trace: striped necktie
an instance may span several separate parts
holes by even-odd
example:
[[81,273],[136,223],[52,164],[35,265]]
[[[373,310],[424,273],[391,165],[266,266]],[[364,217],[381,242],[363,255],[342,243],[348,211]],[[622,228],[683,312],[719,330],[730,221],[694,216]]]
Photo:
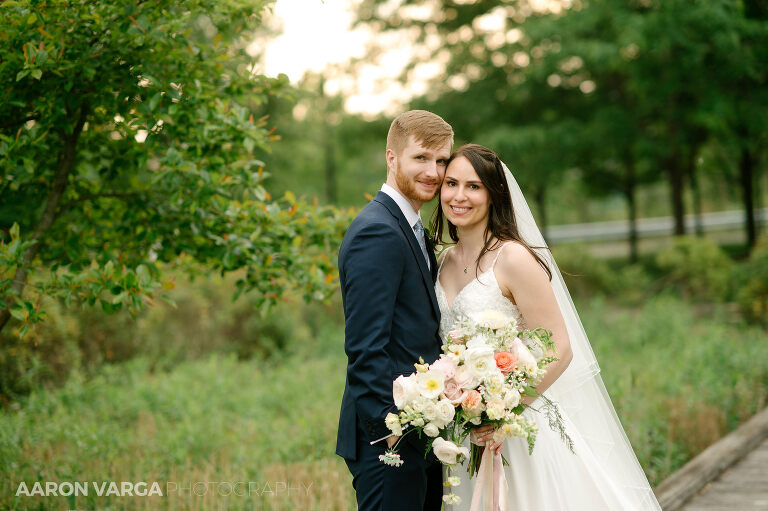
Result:
[[413,228],[415,234],[420,247],[427,263],[429,269],[430,265],[425,239],[425,233],[423,225],[421,219],[419,219]]

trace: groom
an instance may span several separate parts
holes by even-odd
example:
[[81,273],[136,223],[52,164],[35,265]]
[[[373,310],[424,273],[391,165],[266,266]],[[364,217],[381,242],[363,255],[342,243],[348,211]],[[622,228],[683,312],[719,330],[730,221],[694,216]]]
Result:
[[398,438],[390,434],[384,419],[387,413],[396,411],[392,394],[392,382],[399,375],[412,373],[419,357],[430,363],[439,357],[441,342],[438,335],[440,315],[434,289],[437,267],[432,247],[425,234],[419,211],[422,204],[432,200],[438,193],[453,143],[453,129],[440,117],[424,110],[413,110],[402,114],[391,123],[386,146],[387,178],[378,195],[364,208],[348,228],[339,252],[339,271],[345,318],[345,349],[348,359],[346,384],[341,407],[336,453],[344,458],[352,475],[359,510],[440,510],[442,501],[442,473],[440,465],[431,453],[425,458],[425,439],[410,433],[397,447],[404,465],[397,467],[387,466],[378,459]]

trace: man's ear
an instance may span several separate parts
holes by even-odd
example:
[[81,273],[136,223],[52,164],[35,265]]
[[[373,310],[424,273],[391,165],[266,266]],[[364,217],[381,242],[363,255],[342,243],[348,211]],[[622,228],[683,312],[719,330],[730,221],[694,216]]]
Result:
[[395,153],[392,149],[387,149],[386,152],[386,156],[387,170],[388,174],[390,170],[394,170],[396,167],[397,157]]

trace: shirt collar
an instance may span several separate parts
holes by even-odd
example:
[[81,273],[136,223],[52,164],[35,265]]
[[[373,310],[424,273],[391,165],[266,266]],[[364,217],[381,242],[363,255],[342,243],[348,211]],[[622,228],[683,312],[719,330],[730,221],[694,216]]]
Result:
[[420,218],[420,212],[415,211],[410,203],[401,193],[392,187],[385,183],[381,186],[381,191],[391,197],[396,203],[402,212],[408,223],[412,228]]

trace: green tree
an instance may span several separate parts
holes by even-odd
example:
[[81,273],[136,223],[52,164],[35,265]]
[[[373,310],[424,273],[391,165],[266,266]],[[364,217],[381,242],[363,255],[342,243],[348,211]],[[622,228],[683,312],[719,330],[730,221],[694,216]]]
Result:
[[[575,155],[588,186],[603,191],[614,190],[626,198],[631,222],[635,217],[635,187],[664,176],[669,184],[671,210],[675,219],[675,234],[684,234],[685,188],[692,187],[696,213],[702,211],[696,165],[701,150],[713,135],[736,140],[741,149],[739,164],[750,241],[754,239],[753,190],[760,154],[757,148],[764,140],[766,112],[765,85],[766,11],[765,2],[746,2],[739,0],[601,0],[536,3],[519,0],[484,0],[472,3],[458,0],[401,1],[367,0],[361,6],[359,19],[377,29],[419,34],[417,40],[433,50],[431,57],[445,63],[445,74],[437,78],[426,102],[448,113],[461,136],[476,137],[483,125],[533,132],[557,126],[578,126]],[[574,149],[553,134],[537,150],[552,152]],[[557,182],[557,171],[552,170],[549,181]],[[630,235],[632,246],[636,245],[636,235]]]
[[21,336],[31,324],[44,318],[40,300],[45,294],[100,305],[107,313],[127,306],[133,313],[174,285],[160,274],[161,262],[188,272],[246,270],[234,294],[255,290],[266,305],[277,299],[286,286],[299,287],[307,299],[326,296],[336,278],[332,256],[349,219],[332,208],[319,208],[296,199],[290,192],[274,200],[261,183],[266,176],[261,159],[276,135],[262,114],[267,98],[290,92],[285,75],[273,79],[253,72],[255,59],[247,50],[259,30],[268,0],[91,2],[84,0],[8,0],[0,4],[3,29],[0,33],[0,168],[0,229],[0,330],[14,317],[21,321]]
[[765,64],[768,59],[768,4],[764,1],[746,1],[738,4],[734,9],[737,14],[726,29],[718,31],[717,41],[728,57],[717,75],[718,81],[714,82],[724,93],[713,99],[712,114],[707,120],[715,136],[724,139],[737,150],[739,183],[745,212],[745,231],[748,244],[751,249],[756,246],[758,236],[755,210],[759,205],[755,199],[759,187],[760,161],[765,159],[768,142],[768,70]]
[[387,176],[384,155],[385,138],[391,119],[380,116],[372,120],[367,120],[358,115],[345,112],[342,95],[338,92],[330,95],[327,91],[327,77],[334,74],[334,70],[326,70],[322,74],[306,73],[300,82],[296,100],[292,101],[280,97],[270,98],[268,109],[271,118],[280,128],[281,139],[273,144],[271,153],[263,158],[267,168],[275,169],[271,185],[274,190],[291,190],[297,194],[320,198],[321,202],[341,207],[361,207],[371,200],[367,196],[375,194]]

